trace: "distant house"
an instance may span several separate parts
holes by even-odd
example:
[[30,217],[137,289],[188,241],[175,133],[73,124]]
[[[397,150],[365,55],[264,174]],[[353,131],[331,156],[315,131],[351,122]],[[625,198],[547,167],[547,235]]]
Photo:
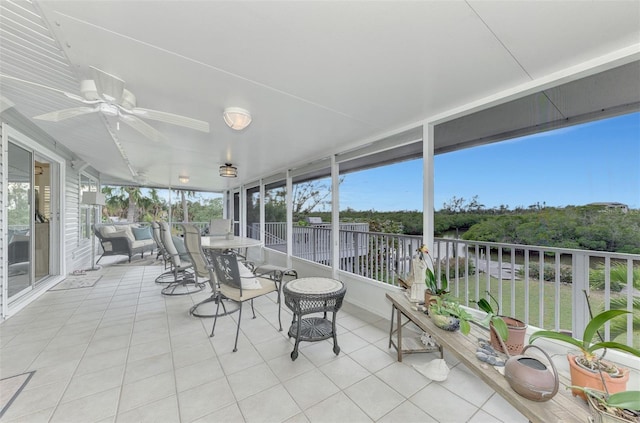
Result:
[[608,210],[619,210],[623,212],[623,213],[627,213],[629,209],[627,205],[622,203],[614,202],[597,202],[588,204],[590,206],[599,206],[604,208]]

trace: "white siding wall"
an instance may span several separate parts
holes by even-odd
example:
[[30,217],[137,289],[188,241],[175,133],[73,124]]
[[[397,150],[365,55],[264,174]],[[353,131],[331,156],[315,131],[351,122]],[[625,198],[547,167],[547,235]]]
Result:
[[[3,229],[5,225],[4,217],[5,215],[5,205],[3,201],[4,195],[4,183],[3,185],[5,170],[3,164],[3,147],[0,141],[0,209],[2,211],[0,214],[0,316],[4,316],[2,308],[4,303],[4,299],[2,296],[4,291],[3,287],[5,280],[7,269],[5,264],[8,260],[5,256],[5,252],[3,248],[5,241],[5,232]],[[0,140],[2,136],[2,127],[0,124]]]
[[[79,239],[79,187],[80,173],[70,165],[75,158],[72,153],[66,150],[37,128],[35,128],[20,115],[10,109],[3,112],[0,120],[8,123],[37,143],[63,157],[66,163],[64,187],[65,196],[62,200],[64,204],[65,215],[61,216],[60,223],[63,229],[63,239],[59,242],[64,243],[66,256],[62,258],[66,266],[67,273],[77,269],[91,268],[91,239]],[[0,230],[0,285],[0,296],[5,282],[6,264],[7,259],[2,248],[5,236],[5,230]],[[3,211],[5,206],[2,202],[4,171],[2,167],[2,151],[0,151],[0,205]],[[37,289],[32,296],[28,296],[18,308],[22,307],[40,295]],[[84,172],[89,173],[99,180],[98,173],[90,168],[85,168]],[[0,228],[4,228],[3,214],[0,214]],[[0,316],[5,315],[7,310],[2,310],[2,302],[0,302]]]
[[80,191],[79,193],[80,176],[79,172],[71,167],[67,167],[66,180],[66,191],[65,195],[66,213],[64,220],[64,240],[67,254],[66,261],[66,267],[69,273],[79,269],[91,268],[91,240],[87,239],[81,239],[80,234],[79,219],[80,205]]

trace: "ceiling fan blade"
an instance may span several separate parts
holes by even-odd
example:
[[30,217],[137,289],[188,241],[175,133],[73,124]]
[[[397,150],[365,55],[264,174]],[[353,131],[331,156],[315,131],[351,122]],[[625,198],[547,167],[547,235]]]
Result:
[[77,107],[75,108],[65,109],[51,112],[33,117],[35,119],[54,122],[58,122],[64,120],[78,116],[87,114],[99,112],[99,107]]
[[34,86],[56,92],[60,93],[71,99],[83,102],[86,102],[85,99],[78,95],[61,90],[41,84],[31,81],[26,80],[12,76],[0,73],[0,79],[7,79]]
[[125,85],[124,81],[119,78],[94,67],[90,65],[98,94],[108,101],[118,103],[121,101]]
[[121,114],[121,118],[124,122],[143,135],[148,138],[154,141],[159,142],[163,140],[167,140],[165,136],[154,128],[135,116]]
[[208,122],[203,121],[171,113],[137,107],[130,110],[123,109],[124,111],[139,117],[158,121],[189,128],[207,133],[211,130]]

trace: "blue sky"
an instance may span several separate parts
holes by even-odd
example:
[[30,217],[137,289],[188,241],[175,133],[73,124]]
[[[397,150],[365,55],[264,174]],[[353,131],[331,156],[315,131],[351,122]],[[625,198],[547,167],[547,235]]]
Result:
[[[593,202],[622,202],[635,209],[640,209],[640,112],[603,120],[474,148],[438,155],[434,158],[435,174],[435,205],[437,210],[454,196],[469,199],[477,195],[479,202],[487,208],[498,207],[503,204],[512,209],[518,206],[526,207],[538,203],[556,207],[587,204]],[[348,174],[340,187],[340,209],[391,211],[395,210],[422,210],[422,160],[414,160],[389,166]]]

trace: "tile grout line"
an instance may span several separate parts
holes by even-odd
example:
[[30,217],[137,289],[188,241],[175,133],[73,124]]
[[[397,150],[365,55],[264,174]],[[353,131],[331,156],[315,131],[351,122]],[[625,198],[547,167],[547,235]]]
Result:
[[[81,356],[64,389],[62,393],[58,399],[51,413],[48,418],[48,421],[51,421],[62,402],[64,396],[72,382],[74,377],[75,376],[82,361],[86,355],[86,351],[87,351],[92,340],[99,327],[99,322],[94,329],[90,340],[84,350]],[[76,310],[80,308],[82,304],[86,301],[89,295],[95,288],[98,285],[96,284],[91,287],[91,291],[87,292],[82,301],[78,306]],[[107,306],[103,312],[100,322],[101,322],[108,308]],[[67,321],[73,316],[73,314],[64,322],[66,323],[61,326],[60,331],[65,326]],[[114,294],[112,294],[111,297],[112,299]],[[112,301],[110,299],[109,303]]]

